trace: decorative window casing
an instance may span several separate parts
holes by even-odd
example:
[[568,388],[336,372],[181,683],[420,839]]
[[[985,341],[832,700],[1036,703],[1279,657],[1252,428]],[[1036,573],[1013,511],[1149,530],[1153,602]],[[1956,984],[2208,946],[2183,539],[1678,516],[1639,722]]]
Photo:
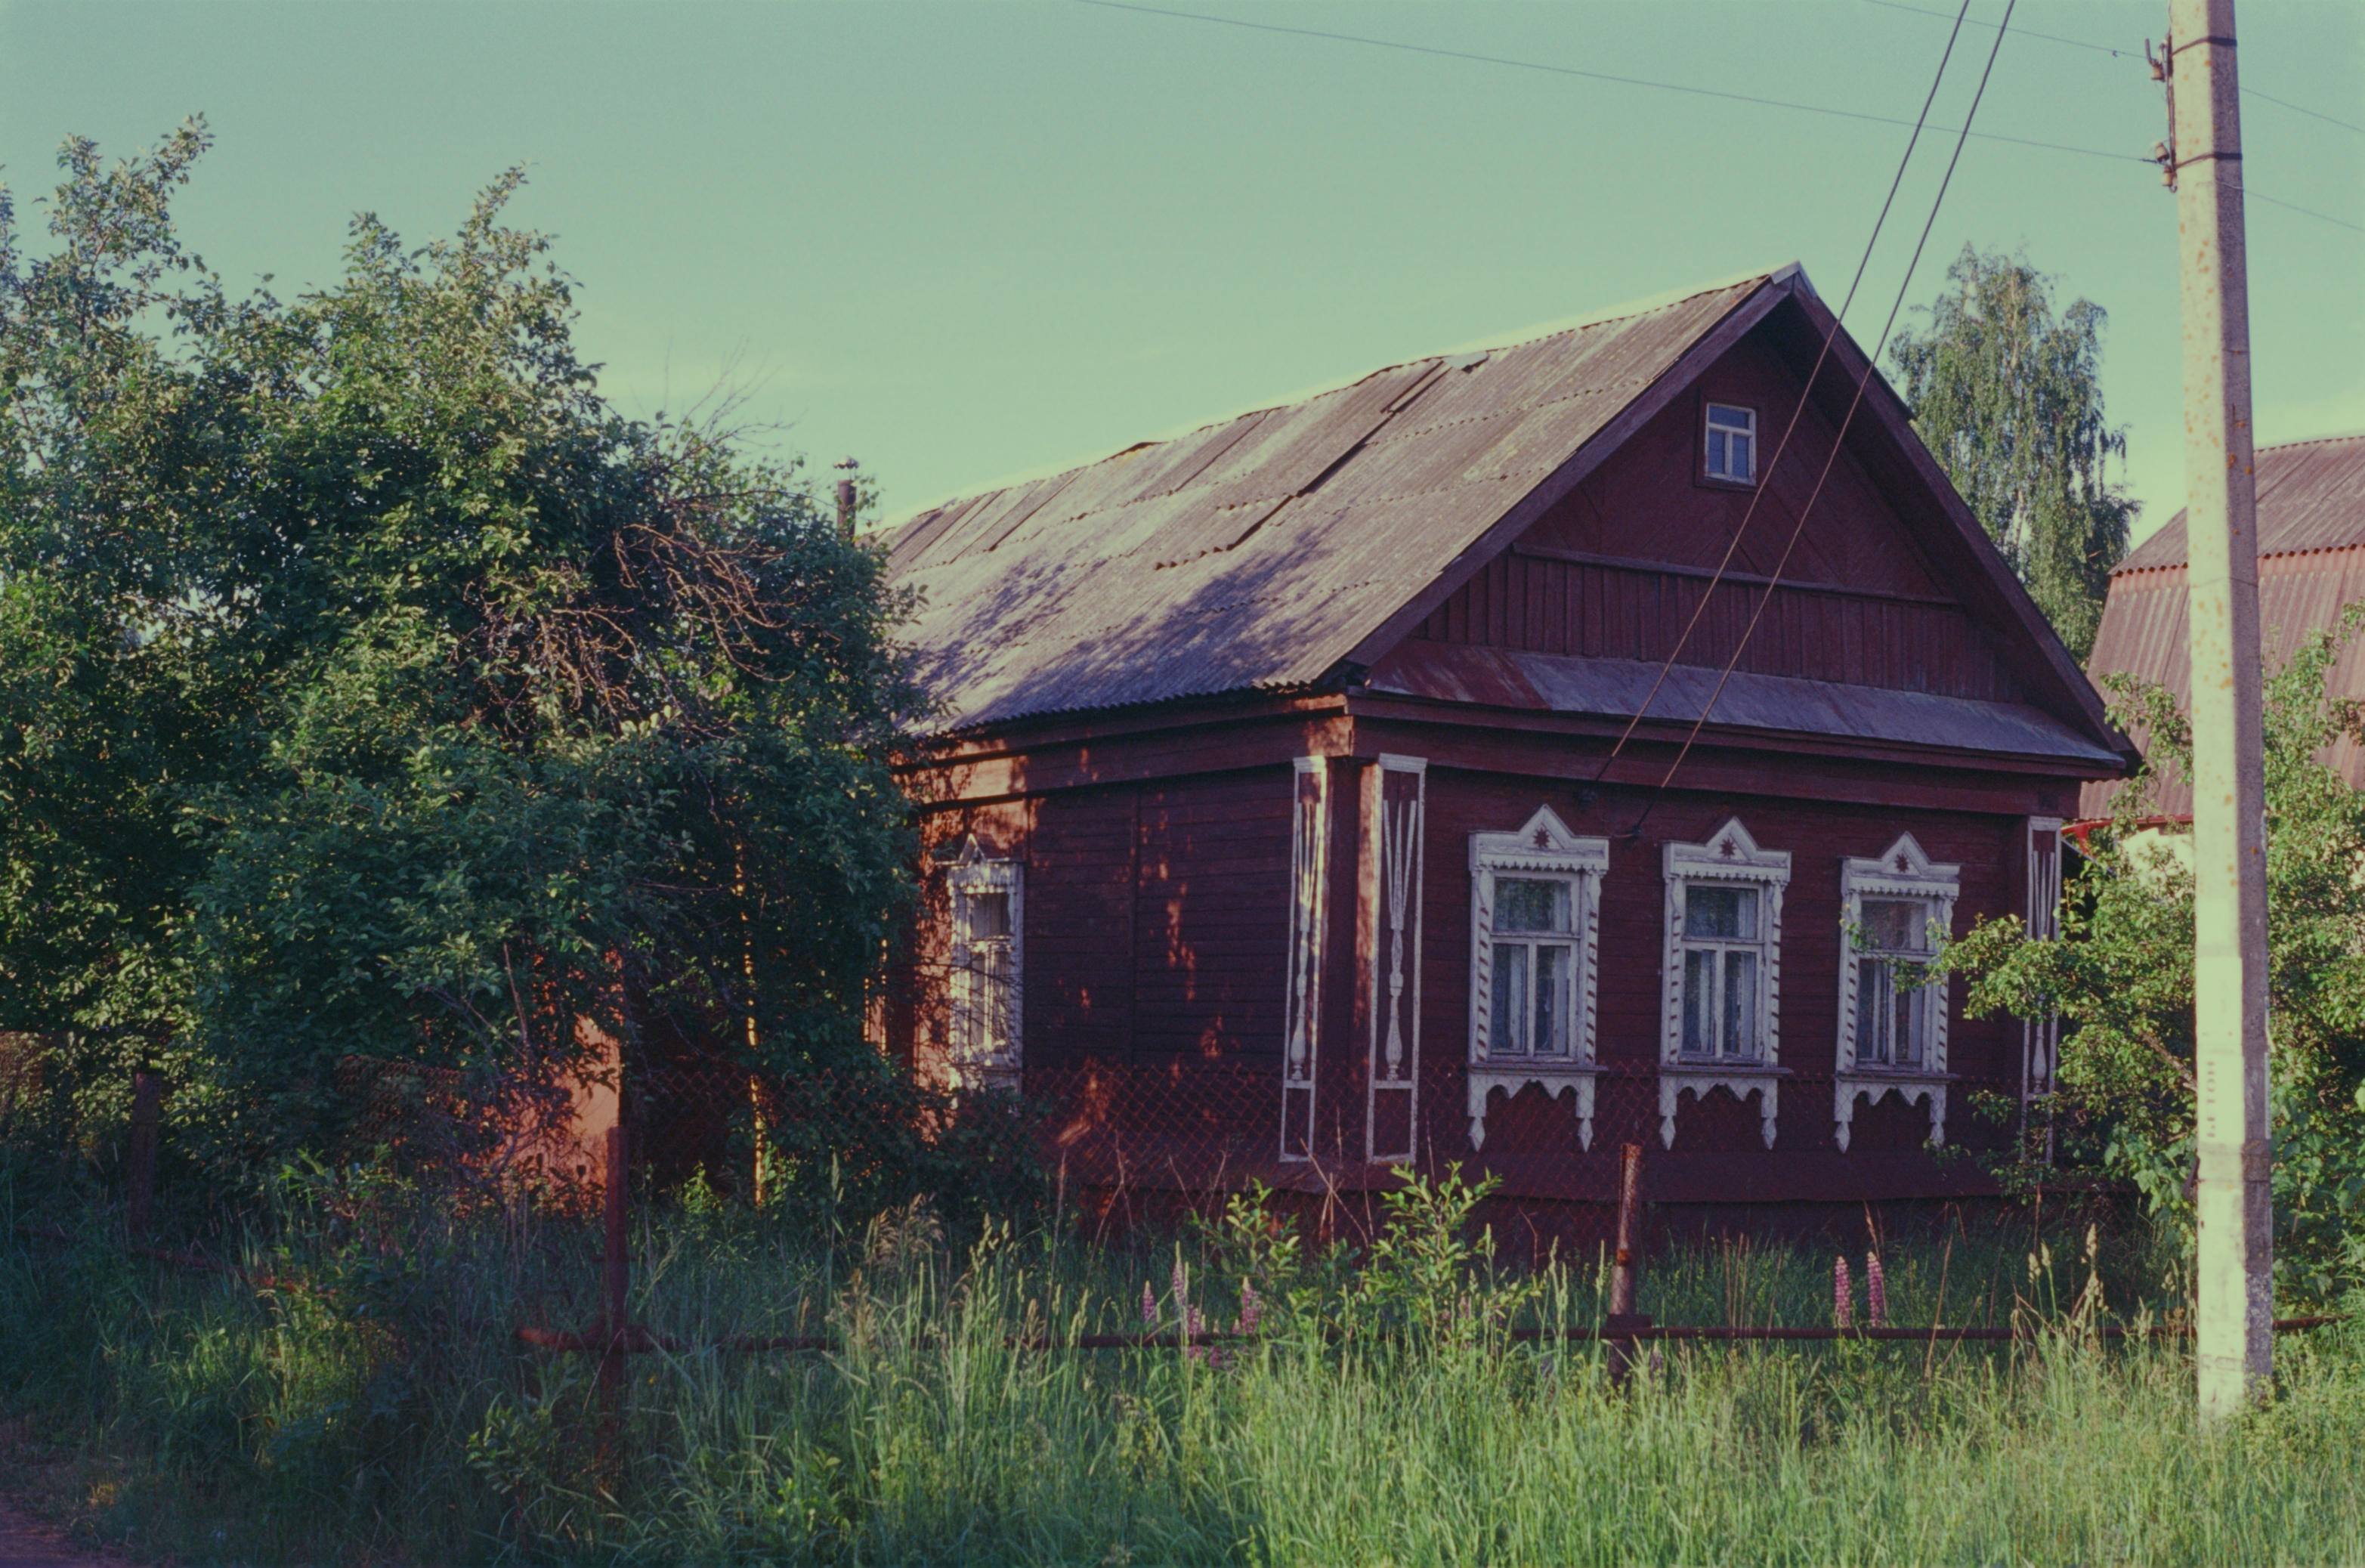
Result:
[[1754,409],[1708,401],[1704,410],[1704,474],[1711,479],[1741,484],[1754,482],[1757,431]]
[[[2031,940],[2051,939],[2059,935],[2059,908],[2062,887],[2062,818],[2032,816],[2026,823],[2025,929]],[[2053,1093],[2058,1061],[2060,1028],[2057,1014],[2023,1020],[2023,1047],[2021,1099],[2023,1126],[2026,1128],[2033,1103]],[[2051,1129],[2048,1122],[2044,1131],[2043,1158],[2051,1159]]]
[[1421,896],[1427,762],[1422,758],[1381,753],[1373,783],[1375,815],[1372,842],[1377,852],[1373,929],[1378,935],[1367,1008],[1372,1028],[1367,1048],[1365,1140],[1367,1162],[1399,1163],[1414,1159],[1418,1115]]
[[1019,860],[988,858],[973,836],[947,871],[952,919],[949,997],[951,1027],[950,1065],[956,1082],[962,1087],[1018,1090],[1024,1065],[1021,1036],[1024,929],[1023,868]]
[[1284,1161],[1305,1161],[1313,1158],[1317,1081],[1326,930],[1328,822],[1328,767],[1322,757],[1300,757],[1294,762],[1289,931],[1286,969],[1279,1158]]
[[1924,984],[1928,962],[1952,929],[1954,906],[1960,893],[1960,867],[1932,862],[1909,832],[1877,857],[1849,857],[1842,862],[1843,938],[1834,1100],[1835,1137],[1840,1149],[1847,1149],[1857,1097],[1875,1104],[1887,1093],[1927,1103],[1932,1144],[1943,1144],[1947,1083],[1948,989],[1944,980]]
[[1609,856],[1607,838],[1575,836],[1549,807],[1540,807],[1519,831],[1471,835],[1472,931],[1467,1110],[1472,1148],[1484,1148],[1487,1095],[1497,1089],[1509,1098],[1534,1082],[1554,1099],[1566,1092],[1574,1101],[1581,1148],[1589,1149],[1593,1130],[1596,1079],[1595,1030],[1600,889]]
[[1758,1095],[1762,1139],[1769,1150],[1775,1142],[1780,1079],[1778,1038],[1779,961],[1783,898],[1792,866],[1789,852],[1761,849],[1737,817],[1703,843],[1664,845],[1665,914],[1660,1107],[1663,1145],[1672,1147],[1680,1096],[1687,1090],[1699,1097],[1721,1086],[1743,1100]]

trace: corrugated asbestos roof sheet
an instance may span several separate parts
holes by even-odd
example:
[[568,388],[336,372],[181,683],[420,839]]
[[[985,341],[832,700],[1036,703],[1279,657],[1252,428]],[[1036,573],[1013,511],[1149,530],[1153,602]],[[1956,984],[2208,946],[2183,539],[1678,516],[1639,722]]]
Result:
[[[2057,718],[2029,706],[1736,671],[1728,676],[1712,714],[1717,724],[1915,745],[1933,744],[2016,756],[2048,756],[2114,767],[2119,754],[2080,735]],[[1653,719],[1686,723],[1699,719],[1718,684],[1719,670],[1695,666],[1661,666],[1654,663],[1553,655],[1523,651],[1431,644],[1416,662],[1384,661],[1371,677],[1373,690],[1483,705],[1598,715],[1631,715],[1648,699]]]
[[[2309,633],[2334,625],[2342,606],[2365,596],[2365,435],[2270,447],[2258,454],[2261,634],[2268,668],[2279,667]],[[2181,700],[2190,694],[2184,520],[2181,512],[2116,567],[2088,669],[2098,684],[2105,675],[2127,674],[2169,687]],[[2365,638],[2346,648],[2328,677],[2335,696],[2365,698]],[[2326,760],[2355,786],[2365,787],[2365,752],[2351,741],[2340,741],[2325,753]],[[2168,816],[2190,814],[2191,789],[2181,781],[2156,791],[2149,808]],[[2085,785],[2079,808],[2081,818],[2107,815],[2118,783]]]
[[1119,453],[1096,464],[935,508],[906,523],[892,539],[890,575],[925,595],[914,634],[925,678],[961,728],[1032,714],[1110,708],[1257,688],[1287,689],[1314,684],[1774,274],[1723,285],[1653,308],[1478,353],[1430,358],[1379,371],[1346,387]]
[[[2255,454],[2260,556],[2365,545],[2365,433],[2270,447]],[[2181,511],[2113,568],[2113,576],[2184,564],[2186,557],[2185,514]]]

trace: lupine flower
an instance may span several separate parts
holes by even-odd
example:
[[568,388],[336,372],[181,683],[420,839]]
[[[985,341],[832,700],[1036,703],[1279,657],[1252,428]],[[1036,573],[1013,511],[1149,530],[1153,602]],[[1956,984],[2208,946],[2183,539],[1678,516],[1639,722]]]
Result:
[[1155,1330],[1160,1321],[1160,1314],[1152,1287],[1145,1280],[1141,1302],[1141,1319],[1145,1327]]
[[1238,1324],[1239,1331],[1243,1335],[1253,1335],[1258,1332],[1261,1316],[1261,1303],[1250,1280],[1242,1281],[1240,1311]]
[[1853,1292],[1849,1268],[1844,1254],[1835,1258],[1833,1292],[1834,1327],[1844,1330],[1851,1327]]
[[1866,1275],[1869,1326],[1882,1328],[1887,1324],[1885,1272],[1877,1251],[1868,1250],[1866,1256]]

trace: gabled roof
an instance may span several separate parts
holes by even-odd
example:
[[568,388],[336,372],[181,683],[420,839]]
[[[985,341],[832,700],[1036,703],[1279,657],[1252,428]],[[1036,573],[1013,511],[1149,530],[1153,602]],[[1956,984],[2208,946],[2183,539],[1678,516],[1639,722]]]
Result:
[[[1818,342],[1834,323],[1795,263],[1508,343],[1394,365],[1329,391],[1127,449],[1100,462],[946,503],[913,518],[891,539],[891,576],[924,596],[913,634],[924,678],[962,730],[1037,715],[1124,707],[1232,692],[1305,690],[1358,677],[1777,308],[1794,303]],[[2002,651],[2049,725],[2068,725],[2087,756],[2119,756],[2127,744],[2108,727],[2096,696],[1913,434],[1902,404],[1876,375],[1857,421],[1864,440],[1887,440],[1891,488],[1910,491],[1933,562]],[[1844,331],[1833,342],[1834,366],[1854,377],[1871,369]]]
[[[2262,448],[2254,454],[2259,554],[2261,557],[2365,545],[2365,432]],[[2186,564],[2186,513],[2181,510],[2113,567],[2113,576]]]
[[1639,314],[1620,316],[1500,349],[1411,361],[1304,401],[1250,413],[1055,476],[948,503],[914,518],[893,538],[891,574],[926,596],[914,633],[927,681],[964,727],[1029,714],[1122,706],[1242,689],[1310,688],[1718,326],[1777,276],[1766,273],[1725,285]]

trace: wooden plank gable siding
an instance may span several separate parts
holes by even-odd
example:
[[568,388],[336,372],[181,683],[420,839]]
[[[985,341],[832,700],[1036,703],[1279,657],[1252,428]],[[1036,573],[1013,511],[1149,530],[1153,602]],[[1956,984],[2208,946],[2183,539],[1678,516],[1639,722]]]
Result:
[[[1744,672],[1857,684],[1982,700],[2023,702],[2028,698],[1969,614],[1913,550],[1905,526],[1847,449],[1813,496],[1837,431],[1818,401],[1807,405],[1780,462],[1766,468],[1802,385],[1761,327],[1704,374],[1698,396],[1677,399],[1429,618],[1418,639],[1573,656],[1658,662],[1669,657],[1705,598],[1708,609],[1682,650],[1682,663],[1722,668],[1754,615],[1758,622],[1736,667]],[[1704,481],[1698,474],[1701,408],[1709,399],[1756,409],[1764,492]],[[1720,582],[1713,577],[1744,517],[1748,525]],[[1861,420],[1849,445],[1871,437]]]
[[1959,605],[1869,595],[1841,589],[1726,581],[1713,585],[1697,570],[1581,560],[1517,549],[1491,564],[1422,624],[1419,640],[1586,657],[1658,662],[1670,657],[1704,597],[1709,607],[1682,647],[1681,663],[1721,668],[1732,656],[1754,614],[1759,619],[1735,667],[1744,672],[1872,686],[1983,700],[2021,702],[2025,696]]

